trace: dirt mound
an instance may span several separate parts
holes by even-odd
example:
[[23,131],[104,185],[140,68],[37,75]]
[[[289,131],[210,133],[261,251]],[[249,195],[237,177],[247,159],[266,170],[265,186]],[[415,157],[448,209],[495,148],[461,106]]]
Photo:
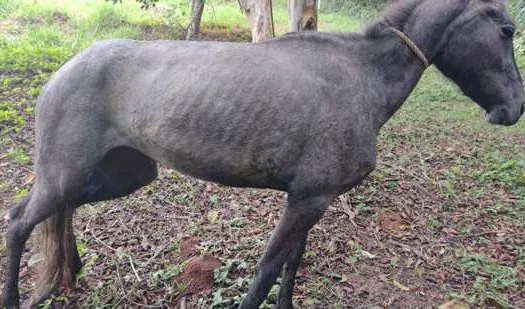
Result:
[[406,228],[406,224],[404,220],[401,216],[400,214],[392,212],[385,212],[380,214],[378,218],[379,224],[382,230],[386,232],[392,232],[400,230]]
[[187,265],[184,271],[177,279],[177,280],[181,285],[186,286],[185,291],[185,295],[202,295],[207,294],[212,291],[214,270],[218,268],[222,265],[218,259],[210,255],[200,255],[202,256],[192,257],[187,261]]

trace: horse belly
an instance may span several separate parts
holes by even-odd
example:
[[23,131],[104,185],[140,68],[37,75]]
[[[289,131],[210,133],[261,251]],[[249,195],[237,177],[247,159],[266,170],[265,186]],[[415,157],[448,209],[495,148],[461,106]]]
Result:
[[134,136],[140,150],[164,166],[175,169],[185,174],[205,180],[219,183],[230,186],[245,187],[270,188],[285,191],[294,171],[293,163],[298,159],[294,158],[294,151],[288,149],[293,143],[283,143],[281,138],[279,143],[274,143],[254,132],[245,136],[242,132],[221,135],[216,132],[207,134],[190,126],[183,129],[173,124],[165,128],[151,126]]
[[[169,149],[163,149],[159,156],[159,160],[162,164],[194,177],[223,184],[228,186],[243,187],[271,188],[281,190],[286,190],[288,181],[284,171],[276,168],[268,164],[261,164],[262,159],[252,155],[251,152],[234,150],[221,147],[202,147],[202,145],[190,145],[186,144],[182,147],[173,147]],[[274,159],[269,159],[270,163]]]

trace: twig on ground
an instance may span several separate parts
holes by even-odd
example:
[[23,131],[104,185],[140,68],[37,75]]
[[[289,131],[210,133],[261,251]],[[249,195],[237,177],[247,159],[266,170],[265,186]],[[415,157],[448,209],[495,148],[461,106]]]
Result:
[[156,251],[154,255],[151,257],[144,263],[140,266],[144,267],[148,266],[160,253],[164,251],[169,244],[164,244],[160,249]]
[[141,282],[141,278],[139,276],[134,266],[134,264],[131,256],[129,255],[127,255],[132,269],[136,277],[138,282],[140,283]]
[[181,309],[186,309],[186,298],[184,295],[181,299],[180,308]]
[[373,233],[378,244],[380,248],[383,248],[383,245],[378,237],[375,229],[373,229]]

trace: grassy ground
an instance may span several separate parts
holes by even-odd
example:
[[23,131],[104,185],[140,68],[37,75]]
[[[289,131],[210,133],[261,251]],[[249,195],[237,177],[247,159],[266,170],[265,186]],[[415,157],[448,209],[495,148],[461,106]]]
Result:
[[[476,307],[525,308],[525,121],[508,129],[483,123],[480,110],[431,68],[406,104],[382,131],[378,147],[379,167],[364,184],[339,198],[312,232],[298,276],[295,296],[299,308],[428,308],[455,299]],[[85,266],[75,289],[60,292],[47,306],[86,307],[126,307],[144,305],[151,307],[175,307],[184,301],[189,308],[209,307],[226,308],[238,303],[253,277],[255,263],[283,207],[284,194],[267,190],[233,189],[199,181],[161,167],[159,180],[127,198],[83,207],[74,218],[78,244]],[[174,1],[145,13],[131,1],[116,6],[102,1],[24,1],[0,0],[0,213],[26,193],[33,179],[32,164],[34,104],[42,86],[62,63],[95,40],[113,37],[144,39],[183,37],[188,14],[184,1]],[[178,279],[188,265],[181,246],[188,237],[198,244],[192,251],[211,254],[223,264],[214,274],[211,294],[181,297],[189,284]],[[233,3],[211,3],[204,15],[204,39],[249,40],[246,21]],[[33,287],[37,256],[34,241],[24,256],[21,287],[25,298]],[[321,30],[355,30],[361,22],[342,15],[321,16]],[[286,13],[282,9],[275,12],[278,31],[285,28]],[[0,260],[5,258],[4,235],[6,224],[0,221]],[[0,268],[1,281],[5,270]],[[274,290],[269,303],[276,297]]]

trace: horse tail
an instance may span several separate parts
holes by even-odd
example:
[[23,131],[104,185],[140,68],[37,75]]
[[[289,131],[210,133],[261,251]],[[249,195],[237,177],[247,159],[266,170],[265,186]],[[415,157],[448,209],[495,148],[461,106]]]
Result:
[[78,254],[73,228],[73,218],[74,208],[66,206],[55,214],[47,219],[38,226],[38,234],[42,260],[40,270],[40,277],[33,295],[31,303],[35,304],[39,303],[60,286],[70,287],[74,282],[75,276],[80,270],[82,266]]

